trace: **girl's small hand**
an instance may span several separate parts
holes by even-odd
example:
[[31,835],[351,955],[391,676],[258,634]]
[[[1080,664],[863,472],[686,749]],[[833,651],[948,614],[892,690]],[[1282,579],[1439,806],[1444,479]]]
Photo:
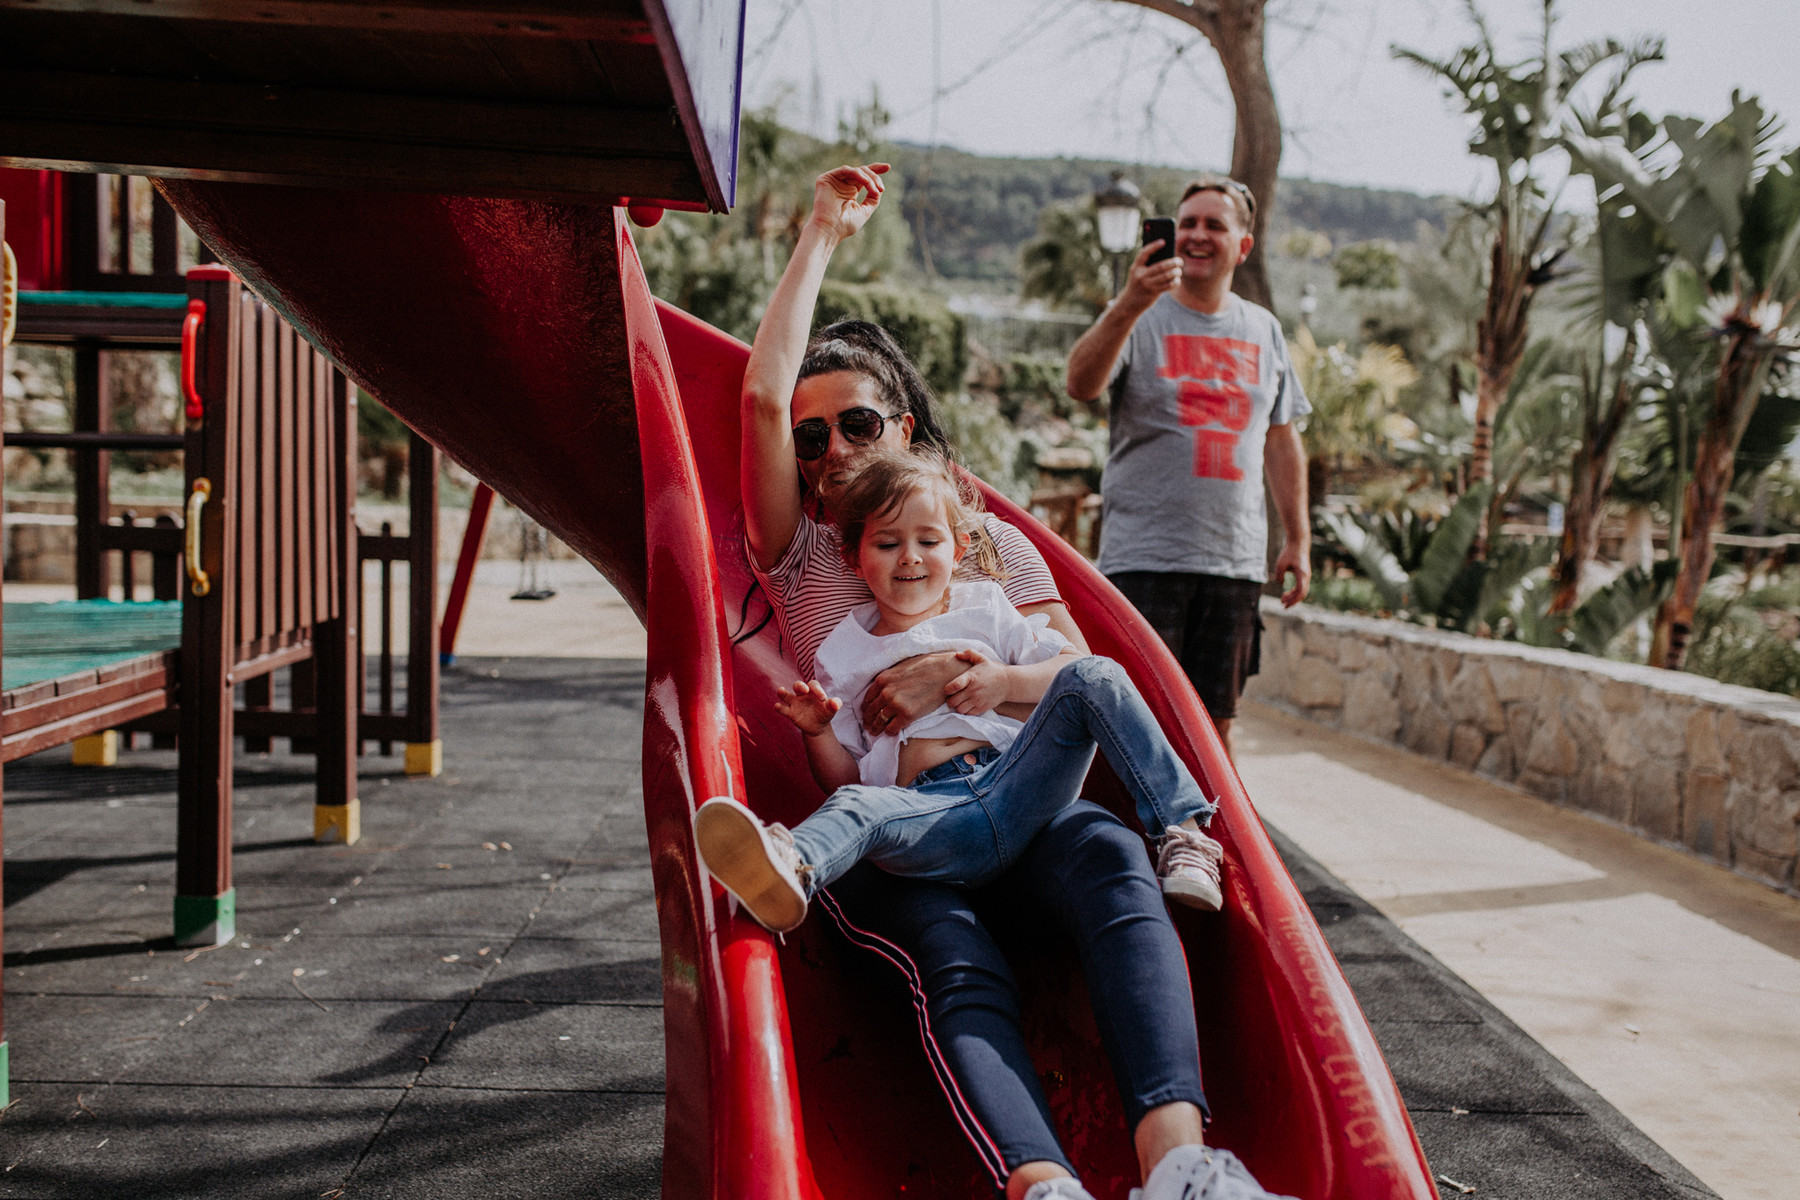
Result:
[[990,712],[1008,699],[1008,674],[1005,665],[994,662],[975,650],[960,650],[956,656],[959,661],[971,664],[968,670],[945,686],[948,707],[959,714],[970,715]]
[[829,732],[831,719],[842,706],[842,701],[828,697],[817,682],[795,681],[791,689],[778,686],[776,709],[806,735],[819,736]]
[[815,181],[815,198],[812,220],[830,231],[840,240],[851,236],[863,227],[879,204],[884,185],[880,177],[890,169],[888,164],[878,163],[864,166],[842,166],[822,175]]

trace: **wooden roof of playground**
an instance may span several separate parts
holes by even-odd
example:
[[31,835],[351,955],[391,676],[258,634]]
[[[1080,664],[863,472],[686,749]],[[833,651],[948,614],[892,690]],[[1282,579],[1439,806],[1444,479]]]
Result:
[[743,0],[256,0],[0,0],[0,166],[618,203],[625,200],[723,212],[734,200]]

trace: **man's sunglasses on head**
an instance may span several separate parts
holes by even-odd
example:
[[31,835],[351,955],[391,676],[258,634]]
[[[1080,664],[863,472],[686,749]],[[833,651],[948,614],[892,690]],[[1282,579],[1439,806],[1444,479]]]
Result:
[[805,461],[817,460],[825,454],[829,446],[832,428],[839,428],[849,443],[860,445],[872,444],[882,436],[886,420],[893,419],[895,415],[885,415],[872,408],[859,407],[843,412],[837,422],[828,423],[816,418],[803,421],[792,428],[796,458]]

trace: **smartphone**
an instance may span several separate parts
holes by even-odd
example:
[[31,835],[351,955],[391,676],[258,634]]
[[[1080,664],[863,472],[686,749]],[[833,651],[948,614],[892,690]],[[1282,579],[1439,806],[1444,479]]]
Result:
[[1147,245],[1160,240],[1163,244],[1149,256],[1146,263],[1156,263],[1174,257],[1175,223],[1172,218],[1162,217],[1152,217],[1142,221],[1142,244]]

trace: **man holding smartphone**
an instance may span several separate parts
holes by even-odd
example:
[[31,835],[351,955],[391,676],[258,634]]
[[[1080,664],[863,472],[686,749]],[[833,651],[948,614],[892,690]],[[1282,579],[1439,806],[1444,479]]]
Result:
[[1306,457],[1295,421],[1310,412],[1274,314],[1230,292],[1234,273],[1251,251],[1254,198],[1246,186],[1224,176],[1203,176],[1185,189],[1169,244],[1167,222],[1146,221],[1146,241],[1121,292],[1069,353],[1066,388],[1071,397],[1089,403],[1109,395],[1110,453],[1102,483],[1104,518],[1099,567],[1146,617],[1181,663],[1230,752],[1230,729],[1245,680],[1258,669],[1260,622],[1256,607],[1266,576],[1265,476],[1285,538],[1273,570],[1289,607],[1306,597],[1310,581],[1310,526],[1305,493]]

